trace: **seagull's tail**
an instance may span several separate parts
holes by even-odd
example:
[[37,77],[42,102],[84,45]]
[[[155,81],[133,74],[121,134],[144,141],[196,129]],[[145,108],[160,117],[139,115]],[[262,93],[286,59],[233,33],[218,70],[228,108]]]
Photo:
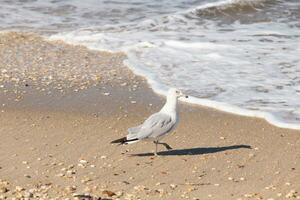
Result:
[[117,143],[121,145],[124,144],[129,144],[134,143],[139,141],[138,136],[138,132],[139,132],[141,128],[141,124],[140,126],[134,127],[128,129],[128,135],[125,137],[112,141],[111,143]]
[[125,144],[129,144],[134,143],[138,141],[138,138],[128,139],[126,138],[128,137],[124,137],[113,141],[111,141],[112,144],[115,143],[122,145]]

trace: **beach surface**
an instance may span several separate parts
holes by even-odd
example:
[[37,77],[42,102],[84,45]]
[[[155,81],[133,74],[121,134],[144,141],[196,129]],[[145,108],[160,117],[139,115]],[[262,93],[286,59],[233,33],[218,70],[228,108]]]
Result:
[[121,53],[109,53],[89,50],[85,47],[68,45],[59,41],[48,41],[34,34],[9,32],[0,34],[0,190],[0,199],[74,199],[76,195],[87,195],[85,199],[168,199],[230,200],[257,199],[300,199],[300,131],[278,128],[261,119],[242,117],[199,106],[179,103],[180,122],[177,129],[163,140],[173,147],[169,152],[161,146],[159,156],[153,156],[154,144],[145,142],[121,146],[109,144],[113,140],[125,136],[128,128],[139,124],[151,114],[158,111],[164,103],[165,99],[153,93],[143,78],[135,75],[122,63],[126,56]]

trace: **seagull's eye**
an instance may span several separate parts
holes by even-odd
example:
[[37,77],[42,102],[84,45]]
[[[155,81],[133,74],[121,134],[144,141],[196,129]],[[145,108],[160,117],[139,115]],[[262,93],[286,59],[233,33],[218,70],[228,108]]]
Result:
[[176,91],[176,94],[179,94],[179,91]]

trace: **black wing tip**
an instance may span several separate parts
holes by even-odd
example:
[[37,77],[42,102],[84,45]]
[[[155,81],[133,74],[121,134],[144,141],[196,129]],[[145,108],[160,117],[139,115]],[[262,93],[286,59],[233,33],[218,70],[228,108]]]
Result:
[[114,140],[109,143],[113,144],[117,144],[115,143],[119,144],[123,144],[127,141],[126,137],[121,138],[116,140]]
[[129,142],[135,141],[139,139],[137,138],[136,138],[128,140],[126,139],[128,138],[124,137],[113,141],[111,141],[111,144],[115,144],[116,143],[121,145],[126,144]]

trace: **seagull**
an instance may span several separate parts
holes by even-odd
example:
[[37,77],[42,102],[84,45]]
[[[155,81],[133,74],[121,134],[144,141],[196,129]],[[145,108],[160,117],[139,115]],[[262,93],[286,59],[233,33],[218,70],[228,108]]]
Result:
[[165,135],[173,130],[176,126],[178,122],[177,105],[177,99],[181,97],[189,98],[180,91],[174,88],[172,88],[168,91],[166,103],[159,112],[153,114],[148,118],[140,125],[135,127],[129,128],[127,136],[113,141],[110,143],[126,144],[130,144],[135,143],[142,140],[147,141],[153,141],[155,145],[155,156],[157,156],[157,148],[158,144],[162,145],[168,150],[173,149],[166,143],[159,142]]

